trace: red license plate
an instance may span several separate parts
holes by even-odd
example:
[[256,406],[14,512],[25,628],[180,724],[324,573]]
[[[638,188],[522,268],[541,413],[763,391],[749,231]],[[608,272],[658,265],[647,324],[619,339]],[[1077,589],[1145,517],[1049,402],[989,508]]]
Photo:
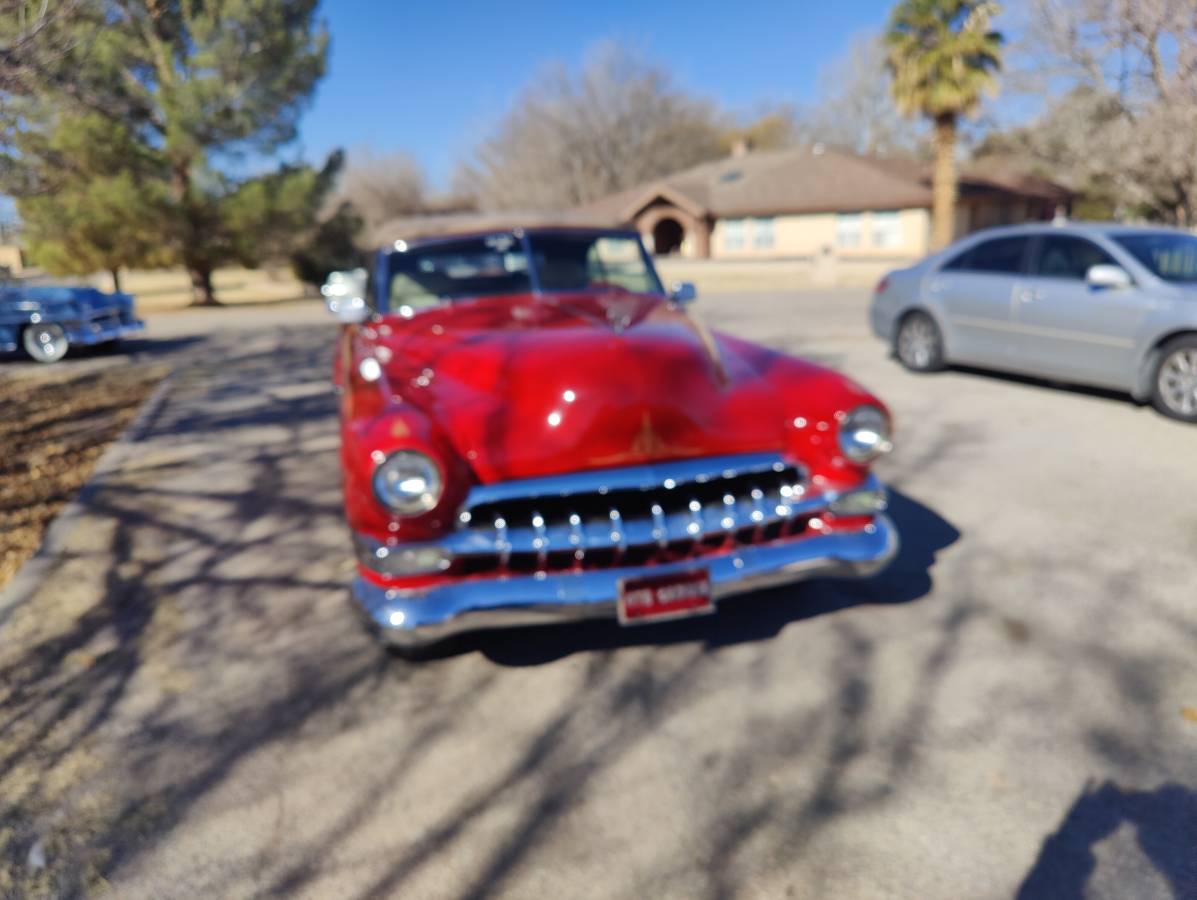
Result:
[[620,582],[617,606],[619,622],[623,625],[646,623],[714,612],[714,605],[709,574],[704,569],[666,575],[627,579]]

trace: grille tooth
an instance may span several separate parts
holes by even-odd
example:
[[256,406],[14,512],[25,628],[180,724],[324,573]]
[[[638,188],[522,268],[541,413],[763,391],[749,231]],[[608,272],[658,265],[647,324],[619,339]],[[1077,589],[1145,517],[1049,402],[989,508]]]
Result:
[[659,503],[653,503],[651,509],[653,524],[652,535],[659,549],[663,549],[667,547],[668,543],[668,531],[667,524],[663,508]]
[[531,521],[534,532],[533,547],[536,552],[538,570],[544,570],[547,566],[549,540],[544,518],[539,512],[533,512]]
[[617,563],[626,551],[627,547],[627,541],[621,512],[618,508],[612,507],[609,512],[609,516],[611,524],[611,530],[610,535],[612,543],[615,547],[615,559]]
[[581,517],[575,512],[571,511],[568,518],[569,528],[569,539],[570,545],[574,548],[573,555],[576,562],[580,564],[585,560],[585,543]]
[[723,498],[724,509],[723,510],[723,516],[720,523],[723,530],[730,534],[734,532],[738,520],[737,507],[737,500],[733,494],[727,493]]
[[763,530],[763,524],[766,519],[766,507],[765,492],[755,485],[751,490],[750,495],[752,506],[752,511],[750,517],[754,527],[752,534],[752,541],[759,541]]
[[512,547],[508,538],[508,532],[506,520],[501,516],[495,518],[494,525],[496,533],[495,545],[499,555],[500,565],[505,568],[509,565]]

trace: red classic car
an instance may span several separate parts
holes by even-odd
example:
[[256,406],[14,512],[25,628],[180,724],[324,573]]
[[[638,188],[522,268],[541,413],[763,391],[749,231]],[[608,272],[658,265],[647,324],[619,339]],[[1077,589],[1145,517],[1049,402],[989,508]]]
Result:
[[714,611],[715,604],[737,593],[821,575],[872,575],[896,553],[897,534],[885,514],[885,490],[869,472],[870,462],[890,448],[889,413],[876,397],[849,379],[820,366],[708,329],[685,311],[694,289],[687,284],[665,291],[636,232],[577,227],[514,228],[408,236],[380,250],[370,270],[338,276],[325,286],[330,306],[344,322],[335,366],[341,401],[345,509],[360,563],[351,593],[368,619],[394,647],[416,653],[460,631],[601,617],[630,625]]

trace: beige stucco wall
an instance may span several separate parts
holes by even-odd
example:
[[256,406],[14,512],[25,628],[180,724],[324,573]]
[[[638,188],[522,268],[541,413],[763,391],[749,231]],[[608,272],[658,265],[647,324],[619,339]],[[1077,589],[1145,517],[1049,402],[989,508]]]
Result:
[[728,227],[725,220],[715,221],[711,242],[711,258],[726,260],[743,260],[825,256],[830,254],[844,259],[874,260],[919,258],[927,253],[929,241],[930,217],[927,210],[914,208],[898,211],[899,243],[882,247],[876,246],[873,239],[873,212],[862,213],[860,246],[852,248],[837,246],[837,213],[825,213],[773,216],[773,247],[763,248],[754,246],[755,222],[751,219],[745,220],[743,246],[737,249],[727,248]]
[[23,270],[23,258],[21,248],[15,245],[0,245],[0,267],[7,268],[14,275],[20,274]]
[[663,281],[668,285],[681,280],[695,283],[700,294],[724,292],[759,292],[786,291],[812,287],[872,287],[889,271],[907,265],[909,261],[859,259],[855,260],[837,260],[833,258],[827,263],[807,258],[740,260],[689,260],[676,256],[656,259],[656,264]]

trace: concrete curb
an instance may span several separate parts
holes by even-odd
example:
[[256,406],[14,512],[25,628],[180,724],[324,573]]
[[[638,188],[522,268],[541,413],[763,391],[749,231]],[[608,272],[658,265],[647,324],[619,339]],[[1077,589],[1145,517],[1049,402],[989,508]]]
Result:
[[90,499],[106,477],[121,467],[131,454],[134,446],[145,436],[154,419],[163,407],[174,384],[177,370],[168,373],[143,404],[123,433],[108,447],[76,495],[60,511],[47,528],[38,550],[22,565],[9,583],[0,590],[0,629],[4,626],[13,613],[34,595],[65,550],[68,538],[77,522],[86,514]]

